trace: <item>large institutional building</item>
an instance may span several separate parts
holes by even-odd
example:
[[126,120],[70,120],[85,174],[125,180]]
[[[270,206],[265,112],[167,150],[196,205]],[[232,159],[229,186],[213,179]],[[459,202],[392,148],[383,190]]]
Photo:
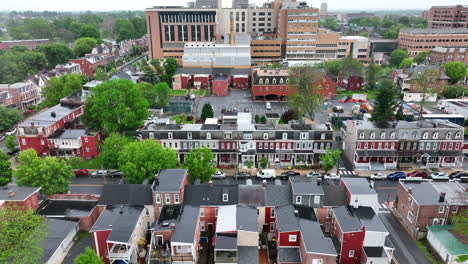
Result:
[[458,5],[454,6],[434,6],[429,10],[427,19],[428,21],[428,28],[468,28],[468,5]]

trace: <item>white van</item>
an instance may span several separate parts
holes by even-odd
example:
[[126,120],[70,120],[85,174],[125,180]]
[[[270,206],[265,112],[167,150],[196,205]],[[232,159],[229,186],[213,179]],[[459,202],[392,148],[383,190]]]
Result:
[[276,174],[274,169],[265,169],[260,172],[257,172],[257,178],[262,179],[271,179],[276,178]]
[[266,108],[267,110],[271,110],[271,103],[270,102],[266,102]]

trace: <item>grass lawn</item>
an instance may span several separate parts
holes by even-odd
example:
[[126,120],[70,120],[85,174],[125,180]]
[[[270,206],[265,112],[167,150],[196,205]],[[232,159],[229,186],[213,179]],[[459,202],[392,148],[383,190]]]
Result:
[[171,120],[175,120],[177,124],[193,124],[195,120],[196,119],[194,119],[190,121],[187,120],[187,116],[186,116],[182,114],[181,114],[179,115],[178,115],[171,117]]
[[187,92],[187,90],[171,90],[171,95],[176,96],[182,96],[186,94]]
[[191,92],[196,95],[201,96],[209,96],[210,94],[210,90],[208,89],[201,89],[199,90],[192,90]]
[[341,97],[348,96],[352,97],[352,95],[353,93],[358,94],[367,94],[367,99],[375,99],[376,97],[376,91],[374,90],[370,90],[372,91],[337,91],[336,93],[336,97],[340,98]]
[[432,262],[431,263],[437,264],[441,264],[441,262],[434,256],[429,251],[426,246],[425,243],[426,240],[417,240],[416,243],[418,247],[422,250],[426,257],[428,259]]

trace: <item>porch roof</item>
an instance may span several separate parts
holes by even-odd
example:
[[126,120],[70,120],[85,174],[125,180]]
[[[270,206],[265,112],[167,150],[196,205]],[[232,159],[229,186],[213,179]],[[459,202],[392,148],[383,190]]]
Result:
[[397,151],[393,150],[394,151],[384,150],[379,150],[375,151],[367,150],[359,150],[355,152],[357,152],[358,156],[363,157],[397,157],[398,155]]

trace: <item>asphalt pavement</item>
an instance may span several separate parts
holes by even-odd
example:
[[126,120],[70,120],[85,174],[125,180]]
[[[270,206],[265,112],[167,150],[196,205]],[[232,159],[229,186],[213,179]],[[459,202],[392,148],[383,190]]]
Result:
[[81,194],[85,193],[86,194],[94,194],[99,195],[102,193],[102,189],[104,184],[119,184],[123,183],[123,177],[112,177],[108,176],[104,177],[79,176],[71,179],[71,184],[69,185],[69,189],[70,193]]

